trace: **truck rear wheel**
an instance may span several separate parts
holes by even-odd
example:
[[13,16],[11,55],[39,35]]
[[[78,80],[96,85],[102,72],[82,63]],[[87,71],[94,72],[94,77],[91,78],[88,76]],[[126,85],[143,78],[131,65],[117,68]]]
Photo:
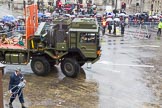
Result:
[[65,58],[61,63],[61,69],[64,75],[68,77],[73,77],[71,78],[77,77],[78,73],[79,75],[80,70],[80,66],[76,60],[74,59],[69,58]]
[[43,57],[36,57],[32,58],[31,64],[31,68],[34,73],[39,76],[43,76],[47,75],[50,71],[50,65],[48,61]]

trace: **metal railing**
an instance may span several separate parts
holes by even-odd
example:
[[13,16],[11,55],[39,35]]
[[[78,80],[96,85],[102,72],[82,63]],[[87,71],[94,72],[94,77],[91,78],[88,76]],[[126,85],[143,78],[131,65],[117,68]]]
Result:
[[159,22],[142,22],[144,23],[136,22],[128,22],[129,26],[138,27],[140,25],[146,25],[151,28],[157,27]]

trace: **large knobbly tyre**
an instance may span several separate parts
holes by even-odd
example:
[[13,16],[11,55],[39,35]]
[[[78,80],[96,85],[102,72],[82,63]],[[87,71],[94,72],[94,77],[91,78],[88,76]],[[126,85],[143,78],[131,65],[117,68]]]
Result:
[[32,58],[31,64],[31,68],[34,73],[39,76],[43,76],[47,75],[50,71],[50,65],[48,61],[43,57],[36,57]]
[[77,76],[80,72],[80,66],[76,60],[71,58],[65,58],[61,63],[61,69],[63,73],[65,76],[74,78],[77,77]]

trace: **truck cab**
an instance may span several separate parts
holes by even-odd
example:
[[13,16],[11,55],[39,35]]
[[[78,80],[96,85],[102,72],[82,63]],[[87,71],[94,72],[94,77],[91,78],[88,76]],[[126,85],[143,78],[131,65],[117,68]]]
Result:
[[91,61],[98,57],[97,51],[101,50],[100,49],[99,36],[99,27],[97,23],[96,19],[92,18],[75,18],[73,21],[69,30],[70,36],[70,50],[78,50],[78,53],[79,51],[82,58],[86,62],[90,60]]

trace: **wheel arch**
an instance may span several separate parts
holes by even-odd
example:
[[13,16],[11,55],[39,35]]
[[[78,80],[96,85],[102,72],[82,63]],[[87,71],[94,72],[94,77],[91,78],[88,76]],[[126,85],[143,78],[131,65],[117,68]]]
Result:
[[64,56],[63,57],[63,58],[67,58],[72,57],[76,59],[79,58],[83,60],[87,59],[86,58],[83,54],[79,49],[69,49],[68,52],[69,53]]

